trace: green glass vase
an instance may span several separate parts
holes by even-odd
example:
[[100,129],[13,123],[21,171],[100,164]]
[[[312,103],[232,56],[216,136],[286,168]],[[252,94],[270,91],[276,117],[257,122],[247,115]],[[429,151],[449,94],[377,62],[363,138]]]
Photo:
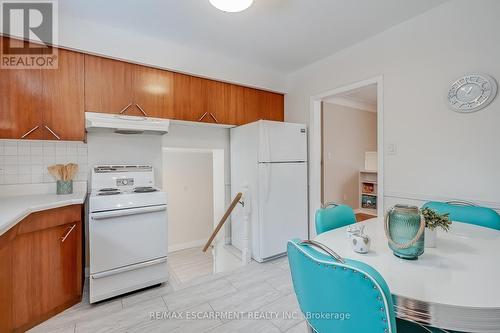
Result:
[[73,180],[64,181],[62,180],[57,180],[56,185],[56,192],[58,195],[67,194],[72,194],[73,192]]
[[385,220],[385,230],[388,240],[388,244],[395,256],[405,259],[415,260],[424,253],[425,221],[422,217],[417,206],[401,205],[395,205],[387,214]]

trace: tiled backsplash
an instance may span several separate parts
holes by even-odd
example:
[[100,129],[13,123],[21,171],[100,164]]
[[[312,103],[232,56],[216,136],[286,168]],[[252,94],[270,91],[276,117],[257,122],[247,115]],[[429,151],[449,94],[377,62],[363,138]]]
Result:
[[79,169],[75,181],[87,181],[87,144],[80,142],[57,141],[19,140],[6,140],[2,139],[0,142],[0,184],[15,184],[46,183],[55,182],[55,179],[47,172],[47,166],[54,164],[78,163]]

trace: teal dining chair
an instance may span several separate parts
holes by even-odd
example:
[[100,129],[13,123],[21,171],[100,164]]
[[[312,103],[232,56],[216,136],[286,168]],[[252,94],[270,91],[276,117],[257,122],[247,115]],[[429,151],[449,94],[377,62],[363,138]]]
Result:
[[429,208],[434,210],[440,214],[448,213],[451,220],[485,227],[493,229],[500,230],[500,215],[492,209],[484,207],[476,206],[475,204],[463,201],[438,202],[432,201],[424,204],[423,208]]
[[[416,323],[396,320],[392,298],[389,288],[381,275],[372,267],[359,261],[342,258],[332,250],[319,242],[309,240],[303,241],[297,239],[288,241],[287,250],[293,285],[300,308],[311,330],[317,333],[350,333],[355,332],[378,333],[396,333],[401,325],[401,333],[431,332],[435,331]],[[317,247],[323,250],[327,255],[317,251],[311,247]]]
[[331,203],[327,203],[321,208],[316,211],[315,217],[315,221],[316,233],[319,234],[334,229],[348,225],[356,223],[356,218],[353,209],[347,205]]

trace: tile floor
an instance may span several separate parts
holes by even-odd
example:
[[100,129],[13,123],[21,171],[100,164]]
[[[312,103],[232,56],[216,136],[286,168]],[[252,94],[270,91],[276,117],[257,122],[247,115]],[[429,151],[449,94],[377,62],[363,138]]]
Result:
[[213,274],[214,268],[214,263],[212,251],[202,252],[202,247],[196,247],[169,253],[169,270],[172,283],[183,283],[202,276]]
[[[55,332],[59,333],[74,332],[176,332],[242,332],[261,333],[284,332],[288,333],[307,332],[306,325],[300,314],[291,283],[289,268],[286,258],[280,258],[263,264],[253,263],[232,271],[203,276],[184,282],[173,281],[164,285],[120,297],[94,305],[88,304],[88,291],[86,290],[82,302],[34,328],[31,332]],[[225,313],[217,311],[231,311],[227,316],[234,316],[241,311],[247,316],[241,319],[216,317],[213,315]],[[194,320],[186,320],[187,315],[204,317],[208,315],[213,317]],[[179,314],[176,318],[165,319],[161,318],[165,314]],[[151,313],[158,313],[159,319],[150,319]],[[247,318],[251,314],[260,318]],[[262,317],[267,314],[267,318]]]

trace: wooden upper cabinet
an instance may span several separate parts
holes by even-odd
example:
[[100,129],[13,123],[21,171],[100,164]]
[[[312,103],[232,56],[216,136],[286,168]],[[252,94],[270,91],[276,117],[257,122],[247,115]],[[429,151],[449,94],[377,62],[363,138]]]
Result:
[[[174,74],[171,72],[143,66],[135,65],[133,68],[133,81],[134,101],[135,113],[139,112],[142,116],[141,108],[148,117],[167,118],[174,119]],[[125,113],[130,115],[130,112]]]
[[84,140],[84,120],[83,97],[84,90],[83,77],[83,55],[78,53],[64,50],[58,50],[58,69],[0,69],[0,138],[22,139],[75,140]]
[[204,105],[204,109],[207,114],[202,121],[211,123],[228,124],[227,114],[228,104],[228,99],[227,97],[229,93],[228,84],[218,81],[203,79],[202,83],[203,87],[202,99]]
[[43,127],[44,139],[49,140],[57,139],[82,141],[85,139],[84,116],[84,58],[83,54],[59,49],[58,52],[58,68],[53,70],[42,70],[42,91],[41,110],[43,110]]
[[263,109],[262,111],[263,119],[277,121],[284,121],[284,96],[281,94],[269,92],[264,92],[263,90],[262,94],[263,102]]
[[[0,139],[19,139],[23,137],[27,139],[42,139],[43,133],[41,128],[42,116],[40,107],[41,73],[41,69],[0,69]],[[20,41],[10,39],[10,43],[23,43]],[[8,38],[0,37],[0,42],[8,41]]]
[[136,110],[133,104],[132,75],[134,65],[128,63],[90,55],[85,55],[85,111],[94,112],[119,114],[122,110],[124,114],[131,115],[138,115],[140,112]]
[[241,86],[230,84],[227,89],[228,89],[227,100],[227,108],[226,115],[227,123],[233,125],[242,125],[246,123],[245,112],[245,92],[247,88]]
[[203,79],[193,76],[176,73],[174,73],[174,99],[175,119],[190,121],[198,121],[204,116],[206,111],[204,105],[202,96],[204,91],[203,84]]
[[41,74],[41,70],[37,69],[0,69],[0,138],[5,139],[43,139],[42,122],[42,111],[40,107]]
[[176,73],[174,75],[174,107],[177,120],[196,121],[212,123],[229,124],[228,113],[231,92],[229,87],[232,85],[223,82]]
[[151,117],[168,118],[173,118],[173,73],[153,68],[95,56],[85,55],[85,111],[140,116],[146,115]]
[[244,95],[244,113],[245,123],[248,123],[263,119],[265,119],[263,112],[264,102],[264,96],[262,92],[256,89],[249,88],[245,88]]

